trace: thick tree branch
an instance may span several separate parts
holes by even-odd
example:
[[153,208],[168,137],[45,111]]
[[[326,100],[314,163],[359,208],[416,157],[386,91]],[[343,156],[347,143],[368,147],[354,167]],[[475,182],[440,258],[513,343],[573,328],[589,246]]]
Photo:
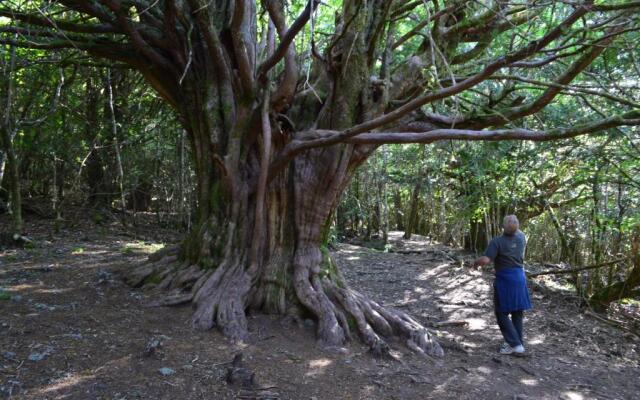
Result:
[[640,1],[626,1],[628,2],[623,2],[619,4],[599,4],[594,6],[594,11],[608,11],[623,10],[627,10],[635,8],[640,8]]
[[434,14],[429,18],[419,23],[413,28],[408,32],[398,39],[393,45],[393,50],[400,46],[413,37],[421,33],[421,30],[434,20],[442,16],[443,15],[453,11],[461,5],[451,5],[442,9]]
[[[538,131],[516,128],[512,129],[494,130],[436,129],[423,132],[386,132],[364,133],[340,139],[342,143],[363,144],[377,145],[398,143],[431,143],[443,140],[492,141],[517,140],[540,141],[549,141],[570,138],[621,126],[635,126],[640,125],[640,110],[635,110],[623,114],[593,122],[578,124],[570,128],[558,128],[546,131]],[[336,144],[335,137],[341,137],[341,132],[328,130],[314,130],[298,133],[293,141],[286,147],[278,158],[270,166],[270,177],[282,169],[284,165],[298,154],[309,149],[330,146]]]
[[119,24],[130,38],[135,48],[151,62],[162,69],[172,72],[178,78],[179,73],[173,64],[146,42],[142,35],[130,21],[123,8],[121,3],[116,0],[101,0],[116,16]]
[[[442,140],[498,141],[509,140],[548,141],[574,137],[620,126],[631,126],[640,125],[640,110],[635,110],[620,115],[592,122],[577,124],[569,128],[558,128],[545,131],[530,130],[517,128],[498,130],[435,129],[423,132],[384,132],[364,133],[344,139],[343,142],[349,143],[366,144],[409,143],[430,143]],[[296,151],[303,146],[305,150],[312,148],[323,147],[334,144],[332,139],[341,133],[337,131],[325,130],[313,130],[315,131],[302,132],[298,134],[294,142],[301,142]],[[313,147],[309,147],[309,143],[315,143]]]
[[[484,81],[499,69],[521,60],[537,52],[562,35],[562,32],[572,25],[589,11],[589,7],[583,6],[577,9],[561,23],[540,39],[532,41],[526,46],[520,50],[499,58],[488,65],[480,72],[456,84],[416,98],[388,113],[348,129],[333,138],[334,143],[339,143],[352,136],[362,133],[367,132],[395,121],[413,111],[426,104],[455,95],[476,85]],[[308,145],[314,148],[314,144],[310,143],[304,146]]]
[[621,126],[635,126],[640,125],[640,110],[626,113],[622,115],[609,118],[594,122],[581,124],[568,128],[558,128],[546,131],[538,131],[514,128],[516,129],[492,130],[481,131],[458,129],[438,129],[427,132],[387,132],[365,133],[344,140],[349,143],[368,144],[409,143],[431,143],[442,140],[494,141],[513,140],[544,141],[549,141],[574,137],[597,132],[608,129]]
[[180,65],[186,65],[187,62],[179,50],[181,46],[181,42],[178,38],[178,23],[177,16],[178,12],[176,6],[175,0],[166,0],[165,4],[164,21],[163,25],[165,34],[169,44],[167,47],[169,48],[174,58],[178,61]]
[[394,19],[399,17],[406,13],[411,11],[420,5],[421,5],[425,4],[424,0],[418,0],[414,1],[406,1],[406,4],[398,5],[397,8],[393,9],[391,14],[391,18]]
[[74,42],[66,38],[62,39],[36,42],[34,41],[28,41],[8,39],[4,39],[0,38],[0,44],[10,45],[21,48],[49,50],[72,49],[84,50],[88,51],[95,47],[87,43]]
[[[280,112],[290,103],[294,96],[299,73],[297,64],[295,59],[296,53],[294,46],[288,46],[285,54],[284,61],[285,65],[283,77],[278,88],[272,97],[271,106],[275,112]],[[276,0],[265,0],[264,4],[277,31],[282,43],[288,30],[287,30],[283,7],[281,2]]]
[[0,16],[9,18],[23,22],[28,24],[57,29],[69,32],[97,34],[110,33],[124,33],[120,28],[107,24],[93,24],[87,23],[79,24],[61,20],[44,17],[40,15],[16,12],[9,9],[0,9]]
[[104,23],[109,24],[114,27],[118,27],[116,19],[110,14],[100,5],[97,3],[80,0],[57,0],[62,4],[70,8],[71,10],[75,10],[88,16],[93,17]]
[[249,5],[247,0],[236,0],[231,25],[231,34],[234,50],[235,59],[238,65],[239,74],[241,79],[241,83],[246,93],[252,93],[254,85],[254,73],[253,66],[248,47],[244,37],[244,31],[248,12],[247,8]]
[[[578,93],[587,94],[595,96],[603,97],[617,103],[626,105],[635,108],[640,108],[640,103],[634,101],[630,99],[623,98],[601,90],[593,90],[575,86],[560,84],[556,82],[545,82],[533,79],[531,79],[515,75],[495,75],[488,79],[495,80],[509,80],[532,84],[534,85],[548,87],[554,87],[564,91],[568,91]],[[465,122],[461,118],[458,122],[460,123]]]
[[272,55],[259,66],[258,75],[264,75],[280,61],[286,54],[287,50],[297,35],[302,29],[310,18],[313,10],[319,5],[320,1],[318,0],[309,0],[306,7],[283,36],[278,46]]
[[[481,29],[484,33],[490,25],[495,24],[496,19],[506,14],[506,10],[501,7],[506,7],[502,2],[494,2],[492,7],[483,13],[471,18],[467,18],[452,26],[443,29],[442,36],[446,38],[450,38],[465,33],[470,29]],[[520,6],[513,10],[513,12],[517,12],[526,10],[526,8]]]
[[[461,123],[460,125],[464,127],[472,127],[476,129],[491,126],[500,126],[510,122],[535,113],[541,110],[549,104],[556,96],[562,92],[564,86],[571,82],[576,76],[586,68],[604,51],[614,38],[614,35],[607,34],[603,40],[598,41],[592,46],[580,57],[575,61],[571,65],[554,83],[557,84],[547,88],[538,98],[524,105],[505,110],[501,110],[493,115],[482,117],[475,117]],[[621,32],[620,27],[616,31]]]
[[26,38],[23,40],[32,40],[35,38],[53,38],[62,40],[67,39],[73,42],[88,42],[88,38],[77,35],[70,35],[51,30],[31,27],[24,27],[8,26],[6,27],[0,27],[0,33],[12,33],[16,34],[21,38]]
[[197,26],[204,39],[207,46],[210,58],[213,64],[216,68],[216,71],[220,78],[224,82],[231,82],[232,73],[230,67],[225,61],[227,57],[226,56],[225,51],[216,31],[210,23],[210,19],[207,13],[207,7],[198,0],[188,0],[189,5]]

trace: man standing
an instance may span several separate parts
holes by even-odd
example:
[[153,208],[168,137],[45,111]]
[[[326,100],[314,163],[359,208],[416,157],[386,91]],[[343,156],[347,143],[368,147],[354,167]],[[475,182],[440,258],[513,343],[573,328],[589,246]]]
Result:
[[483,266],[493,262],[495,271],[494,290],[494,306],[497,322],[505,341],[499,350],[500,354],[509,354],[522,355],[525,351],[523,344],[523,311],[531,309],[531,305],[527,287],[523,263],[526,244],[526,237],[519,229],[519,221],[515,215],[509,215],[504,218],[503,225],[503,234],[492,239],[483,256],[474,261],[474,266]]

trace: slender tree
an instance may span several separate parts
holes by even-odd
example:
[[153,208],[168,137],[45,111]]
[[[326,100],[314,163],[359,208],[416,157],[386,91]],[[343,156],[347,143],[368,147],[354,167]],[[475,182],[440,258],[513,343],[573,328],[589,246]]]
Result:
[[17,155],[13,143],[16,132],[14,125],[13,109],[14,95],[14,73],[16,65],[16,56],[14,47],[10,45],[8,60],[2,59],[3,72],[2,87],[2,107],[4,108],[1,115],[0,128],[0,143],[3,154],[0,169],[2,173],[0,177],[0,184],[2,184],[4,172],[5,162],[8,168],[8,180],[9,202],[12,220],[11,226],[7,232],[9,241],[16,240],[21,237],[23,228],[21,192]]
[[[46,73],[38,73],[35,63],[19,54],[19,50],[16,46],[10,45],[5,48],[6,52],[0,53],[0,102],[0,189],[4,188],[8,193],[9,207],[11,215],[11,223],[8,229],[0,229],[0,234],[8,243],[19,244],[23,243],[28,238],[22,236],[24,227],[22,215],[22,201],[20,171],[20,159],[15,143],[17,134],[26,129],[38,129],[56,108],[61,93],[64,85],[64,76],[61,69],[56,81],[52,81],[52,77]],[[32,79],[31,85],[27,88],[20,88],[16,83],[23,79]],[[43,88],[51,89],[49,96],[43,96],[41,92]],[[32,66],[35,70],[25,74],[28,66]]]
[[[640,122],[639,105],[619,98],[621,113],[597,120],[567,122],[567,127],[533,130],[521,128],[519,121],[544,109],[564,92],[572,89],[571,83],[616,40],[636,33],[638,20],[627,16],[640,9],[640,2],[544,1],[509,2],[353,0],[336,1],[228,0],[64,0],[43,2],[4,0],[0,14],[7,19],[0,28],[0,44],[49,50],[73,49],[127,64],[139,70],[162,98],[174,108],[189,136],[197,178],[198,196],[197,222],[177,253],[132,271],[128,281],[135,285],[153,282],[171,291],[162,304],[194,302],[193,326],[204,330],[216,326],[233,339],[247,339],[247,309],[283,314],[311,314],[317,321],[319,340],[328,345],[339,345],[356,334],[377,353],[387,352],[386,336],[401,335],[415,350],[442,355],[442,350],[425,328],[406,314],[380,306],[349,287],[323,247],[334,207],[354,170],[379,146],[388,143],[431,143],[441,140],[555,140]],[[502,96],[472,96],[492,85],[507,87],[515,80],[526,79],[527,71],[547,68],[553,72],[540,90],[518,101],[519,90],[505,90]],[[471,96],[474,107],[459,108],[459,99]]]

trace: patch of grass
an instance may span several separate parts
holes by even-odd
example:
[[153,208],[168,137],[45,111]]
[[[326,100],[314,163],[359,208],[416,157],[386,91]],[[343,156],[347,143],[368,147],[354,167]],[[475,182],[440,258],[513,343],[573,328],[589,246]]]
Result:
[[78,254],[82,254],[84,253],[84,249],[81,247],[77,247],[72,250],[71,254],[78,255]]
[[164,247],[164,243],[154,243],[142,241],[131,242],[127,243],[120,249],[121,253],[128,255],[133,254],[139,253],[150,254],[156,252]]
[[96,212],[93,215],[93,221],[96,225],[100,225],[104,223],[105,221],[105,217],[102,213]]
[[2,290],[0,290],[0,300],[10,300],[11,298],[11,294]]
[[7,262],[13,262],[18,260],[19,258],[17,254],[9,254],[4,256],[4,260]]
[[632,298],[624,298],[620,300],[620,304],[624,305],[628,305],[636,307],[640,307],[640,300]]
[[387,244],[386,244],[381,240],[377,240],[373,239],[373,240],[366,241],[361,245],[364,247],[374,250],[379,251],[388,252]]
[[31,256],[40,256],[42,253],[42,249],[35,247],[28,247],[30,248],[25,248],[25,252]]
[[125,246],[120,250],[122,254],[129,255],[130,255],[134,253],[134,249],[131,247]]
[[162,280],[161,276],[158,274],[153,274],[144,279],[144,284],[152,284],[156,285],[160,283]]

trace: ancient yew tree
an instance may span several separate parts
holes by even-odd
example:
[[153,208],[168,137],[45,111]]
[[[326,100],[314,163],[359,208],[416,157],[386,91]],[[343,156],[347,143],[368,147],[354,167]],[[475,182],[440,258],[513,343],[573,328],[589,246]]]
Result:
[[[21,47],[76,53],[114,61],[138,70],[178,115],[188,134],[198,181],[198,212],[195,227],[178,249],[156,255],[154,261],[132,270],[127,278],[132,285],[156,285],[168,293],[159,304],[194,303],[193,325],[204,330],[215,326],[234,340],[247,338],[247,311],[309,316],[316,319],[318,340],[327,345],[337,345],[357,336],[378,353],[387,351],[386,337],[401,336],[414,349],[439,356],[443,352],[430,333],[409,315],[383,307],[352,289],[345,282],[324,246],[332,212],[354,169],[384,143],[430,143],[443,140],[553,140],[640,123],[639,104],[588,85],[571,85],[607,51],[624,53],[625,47],[615,43],[632,40],[637,31],[640,2],[544,1],[507,1],[315,0],[86,0],[35,1],[5,0],[0,7],[0,42],[5,48]],[[618,104],[619,113],[578,121],[568,116],[566,126],[548,128],[534,117],[566,93],[590,94]]]

